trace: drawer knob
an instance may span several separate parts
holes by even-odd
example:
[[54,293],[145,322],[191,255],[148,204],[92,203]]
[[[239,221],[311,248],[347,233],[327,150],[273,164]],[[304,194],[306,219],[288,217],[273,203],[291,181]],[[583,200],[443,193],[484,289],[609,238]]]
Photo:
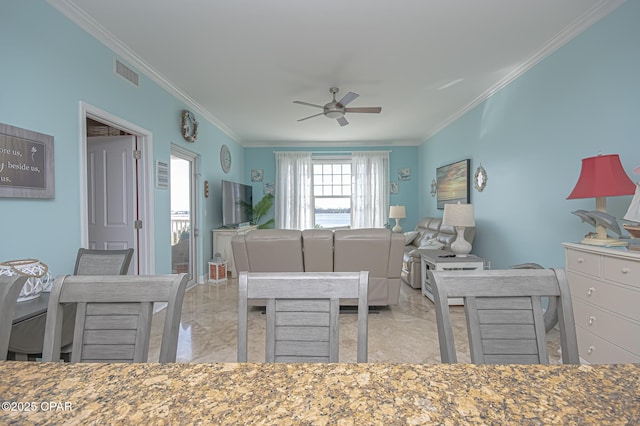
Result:
[[595,291],[596,289],[594,287],[590,287],[587,292],[587,296],[591,296]]
[[591,346],[590,346],[587,351],[588,354],[592,354],[595,349],[595,347]]
[[625,274],[629,273],[630,271],[631,270],[627,267],[623,267],[621,270],[622,273]]
[[584,263],[584,258],[580,257],[578,259],[577,257],[577,262],[580,263]]
[[590,316],[589,319],[588,323],[590,324],[588,325],[592,325],[594,323],[596,318],[594,317],[596,316]]

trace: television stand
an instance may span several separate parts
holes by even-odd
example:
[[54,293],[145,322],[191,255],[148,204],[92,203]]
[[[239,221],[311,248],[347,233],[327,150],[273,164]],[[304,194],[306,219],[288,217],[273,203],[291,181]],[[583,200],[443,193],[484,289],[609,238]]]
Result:
[[227,261],[228,268],[227,269],[231,274],[232,278],[236,278],[237,274],[231,246],[231,241],[234,236],[239,235],[243,235],[258,228],[254,225],[252,226],[248,226],[232,228],[223,228],[212,229],[212,256],[216,253],[220,253],[222,257]]

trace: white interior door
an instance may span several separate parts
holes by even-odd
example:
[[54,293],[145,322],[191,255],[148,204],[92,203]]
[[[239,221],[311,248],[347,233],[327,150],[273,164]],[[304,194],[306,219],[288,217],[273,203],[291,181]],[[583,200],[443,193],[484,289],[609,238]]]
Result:
[[135,140],[134,136],[101,136],[87,138],[87,188],[89,248],[96,249],[119,249],[134,248],[135,251],[129,272],[137,271],[137,242],[135,225],[136,215],[136,197],[135,162],[134,158]]

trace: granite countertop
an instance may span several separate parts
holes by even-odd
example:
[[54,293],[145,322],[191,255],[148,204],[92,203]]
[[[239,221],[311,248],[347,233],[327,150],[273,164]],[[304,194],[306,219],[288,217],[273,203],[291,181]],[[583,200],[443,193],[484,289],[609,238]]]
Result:
[[70,364],[2,361],[0,365],[0,424],[242,424],[434,424],[640,424],[640,365],[555,366],[479,366],[464,364],[445,365],[365,364]]

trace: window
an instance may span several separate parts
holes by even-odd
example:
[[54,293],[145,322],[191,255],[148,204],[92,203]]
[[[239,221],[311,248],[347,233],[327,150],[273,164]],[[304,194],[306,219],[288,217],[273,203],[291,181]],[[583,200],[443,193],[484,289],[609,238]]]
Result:
[[351,210],[352,176],[351,160],[347,158],[341,159],[313,159],[313,188],[314,210],[314,222],[316,228],[331,228],[351,226]]

